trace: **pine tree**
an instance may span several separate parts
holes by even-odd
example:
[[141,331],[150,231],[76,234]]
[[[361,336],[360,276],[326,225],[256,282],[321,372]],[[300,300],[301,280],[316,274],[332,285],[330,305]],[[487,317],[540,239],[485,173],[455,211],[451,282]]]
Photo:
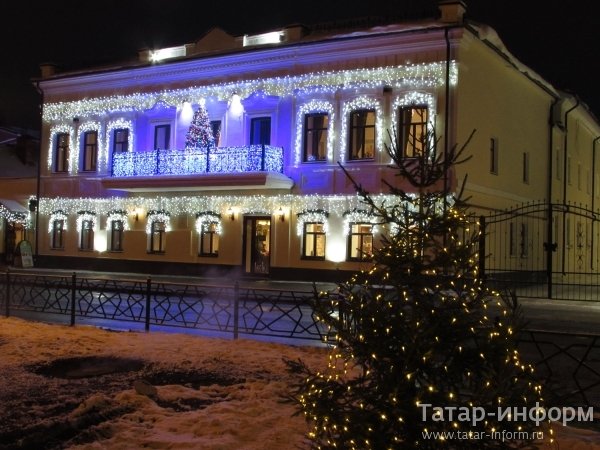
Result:
[[185,148],[188,149],[205,148],[214,146],[214,139],[212,131],[212,127],[206,110],[204,104],[201,103],[194,114],[190,127],[186,135],[186,139]]
[[[387,185],[396,200],[393,204],[381,204],[352,179],[366,207],[388,231],[374,252],[372,266],[339,285],[338,294],[316,293],[315,309],[320,319],[335,335],[328,370],[315,373],[301,361],[288,361],[289,368],[303,376],[292,396],[311,425],[310,438],[315,449],[500,448],[530,443],[526,438],[516,443],[490,438],[475,439],[436,439],[423,433],[432,432],[488,433],[495,431],[533,431],[536,424],[527,420],[497,420],[498,408],[534,408],[542,403],[540,386],[533,381],[532,368],[521,361],[515,340],[519,317],[517,308],[487,288],[477,271],[477,243],[480,235],[467,215],[467,209],[459,194],[452,197],[444,179],[449,170],[467,159],[461,156],[467,146],[451,148],[446,156],[436,150],[438,143],[434,136],[424,136],[421,155],[407,160],[394,145],[387,148],[398,176],[412,186],[412,193]],[[496,414],[474,422],[473,407]],[[489,311],[490,301],[500,308],[496,318]]]

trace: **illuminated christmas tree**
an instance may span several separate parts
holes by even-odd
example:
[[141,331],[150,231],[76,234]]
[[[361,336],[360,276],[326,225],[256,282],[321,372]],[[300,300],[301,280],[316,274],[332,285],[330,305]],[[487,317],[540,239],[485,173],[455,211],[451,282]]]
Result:
[[[352,179],[367,211],[378,219],[382,236],[380,244],[373,252],[371,269],[357,273],[349,282],[339,284],[339,294],[318,293],[314,306],[320,319],[335,335],[327,371],[315,373],[301,361],[288,361],[289,369],[303,375],[293,396],[311,427],[309,437],[315,449],[334,449],[458,448],[463,449],[500,448],[529,443],[532,434],[521,434],[518,442],[494,437],[493,432],[533,431],[540,423],[530,422],[530,417],[542,403],[540,386],[533,381],[531,366],[522,362],[516,347],[515,335],[519,324],[518,307],[487,288],[477,271],[479,228],[468,218],[465,203],[447,187],[453,167],[466,159],[461,156],[467,146],[450,148],[446,155],[436,150],[438,143],[434,136],[423,136],[418,154],[407,160],[395,145],[387,148],[400,180],[406,180],[411,193],[387,184],[397,200],[394,204],[381,204]],[[526,418],[511,413],[527,410]],[[489,311],[491,302],[495,304],[495,313]],[[431,434],[440,432],[455,432],[451,435]]]
[[214,142],[215,142],[212,131],[212,127],[206,110],[203,102],[201,102],[193,117],[190,127],[186,135],[186,139],[185,148],[188,149],[205,148],[214,146]]

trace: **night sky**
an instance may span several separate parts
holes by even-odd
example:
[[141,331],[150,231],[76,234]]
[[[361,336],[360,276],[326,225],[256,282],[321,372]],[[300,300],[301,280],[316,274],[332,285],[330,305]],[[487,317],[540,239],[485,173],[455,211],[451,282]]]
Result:
[[[0,70],[0,125],[10,125],[36,129],[39,125],[39,97],[30,80],[39,75],[39,63],[55,62],[62,71],[135,59],[140,49],[172,46],[195,41],[215,25],[235,35],[260,32],[295,23],[311,24],[366,16],[404,19],[434,17],[437,13],[436,0],[350,0],[256,1],[150,0],[101,0],[97,2],[65,0],[38,2],[22,0],[3,4],[0,30],[2,66]],[[467,0],[469,19],[491,25],[514,55],[558,88],[576,93],[600,118],[600,28],[596,14],[592,10],[593,1],[539,0]]]

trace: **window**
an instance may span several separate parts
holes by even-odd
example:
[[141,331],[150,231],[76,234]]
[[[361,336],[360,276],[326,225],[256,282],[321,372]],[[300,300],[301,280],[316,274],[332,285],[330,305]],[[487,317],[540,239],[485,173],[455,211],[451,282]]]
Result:
[[115,129],[113,133],[113,153],[120,153],[128,151],[129,139],[129,129]]
[[522,170],[523,168],[522,177],[522,182],[528,184],[529,182],[529,155],[528,151],[523,153]]
[[119,220],[112,220],[111,223],[110,234],[109,238],[110,242],[110,251],[123,251],[123,236],[124,226],[123,221]]
[[409,106],[401,106],[399,110],[399,122],[398,126],[399,134],[399,149],[405,157],[416,157],[422,154],[427,145],[428,135],[427,137],[428,109],[427,105],[411,105]]
[[166,226],[164,222],[154,221],[151,226],[150,241],[150,253],[164,253],[165,249],[165,238]]
[[498,142],[496,138],[491,138],[490,141],[490,173],[497,175],[498,173]]
[[303,243],[302,258],[306,259],[325,260],[325,241],[326,237],[324,224],[322,223],[308,222],[304,224]]
[[348,238],[348,260],[361,261],[370,259],[373,251],[373,231],[371,223],[350,223],[350,232]]
[[214,139],[214,143],[215,147],[219,147],[220,145],[221,131],[221,122],[220,120],[216,120],[214,121],[210,121],[210,125],[212,130],[212,132]]
[[68,133],[59,133],[56,135],[55,148],[55,155],[54,168],[55,172],[68,172],[69,145],[69,141],[70,137]]
[[211,256],[215,257],[218,256],[219,244],[219,236],[217,232],[218,224],[213,222],[207,222],[202,224],[202,227],[200,235],[200,256]]
[[271,123],[271,117],[259,117],[257,118],[252,118],[250,125],[250,145],[270,145]]
[[304,144],[303,157],[305,162],[320,161],[326,161],[328,135],[329,117],[326,113],[305,114],[304,133]]
[[54,220],[52,224],[51,248],[56,249],[64,249],[64,243],[63,239],[64,233],[64,220]]
[[97,158],[98,136],[97,131],[89,131],[84,133],[83,152],[83,162],[82,171],[96,171],[97,167]]
[[93,250],[94,233],[93,228],[93,222],[90,220],[81,220],[80,241],[80,250]]
[[161,125],[156,125],[154,131],[154,150],[164,150],[170,148],[170,125],[166,124]]
[[373,159],[375,150],[375,110],[370,110],[365,109],[352,111],[350,114],[349,159],[354,160]]

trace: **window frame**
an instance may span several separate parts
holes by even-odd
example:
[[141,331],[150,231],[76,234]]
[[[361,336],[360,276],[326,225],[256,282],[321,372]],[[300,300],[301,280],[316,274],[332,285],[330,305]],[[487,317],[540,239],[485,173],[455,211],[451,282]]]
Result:
[[[81,170],[84,172],[93,172],[97,171],[98,165],[98,144],[99,134],[97,130],[88,130],[83,133],[82,151],[82,155]],[[88,142],[88,137],[95,136],[95,140],[92,144]]]
[[[199,234],[199,243],[198,256],[205,257],[219,257],[219,235],[217,231],[218,224],[215,222],[206,222],[202,224],[202,228]],[[208,243],[209,252],[204,251],[205,246],[203,244]]]
[[92,220],[81,220],[81,228],[79,231],[79,250],[84,251],[90,251],[94,250],[94,224]]
[[65,226],[64,219],[54,219],[52,226],[51,245],[51,249],[60,249],[60,250],[64,249],[64,236]]
[[[302,241],[302,252],[301,259],[310,260],[325,260],[326,254],[326,237],[325,226],[324,222],[318,222],[314,221],[312,222],[304,222],[303,226]],[[319,238],[323,240],[323,254],[318,256],[317,252],[318,242]],[[309,236],[312,236],[312,249],[313,255],[308,254],[307,242]],[[307,227],[311,225],[321,225],[321,231],[309,231]]]
[[[70,133],[56,133],[55,137],[54,156],[54,164],[53,171],[56,173],[64,173],[68,172],[69,168],[70,138]],[[66,146],[60,146],[61,138],[65,137]],[[64,158],[59,158],[62,154]]]
[[[359,262],[368,261],[372,260],[372,253],[374,241],[374,233],[373,224],[369,222],[350,222],[347,240],[347,260]],[[353,246],[352,244],[353,236],[359,236],[360,245],[356,249],[359,256],[353,256]],[[371,244],[371,253],[367,254],[364,252],[365,242],[365,236],[370,236]],[[370,233],[365,233],[359,230],[355,233],[354,226],[370,226]]]
[[[149,239],[149,246],[148,253],[157,254],[164,254],[166,246],[166,223],[159,220],[154,220],[151,224]],[[162,230],[158,230],[156,229],[158,225],[162,225]],[[156,240],[156,236],[158,236],[158,242]],[[156,246],[159,250],[155,250]],[[158,246],[154,244],[158,243]]]
[[[114,128],[113,131],[113,141],[112,150],[113,154],[124,153],[128,151],[129,147],[129,138],[130,132],[129,128]],[[123,142],[117,139],[120,133],[124,133],[126,138]]]
[[[304,114],[303,140],[302,159],[303,163],[322,163],[327,161],[327,157],[329,137],[330,114],[327,112],[313,112]],[[319,144],[324,138],[324,150],[323,157],[321,158],[310,159],[308,153],[309,133],[313,133],[310,139],[312,146],[311,145],[313,156],[315,155],[315,148],[318,156]],[[315,127],[309,128],[309,120],[316,117],[325,117],[327,123],[325,127]],[[321,135],[316,134],[321,131]]]
[[[397,145],[403,158],[418,158],[420,155],[416,150],[419,144],[423,149],[429,144],[427,141],[427,135],[429,123],[429,116],[430,112],[429,105],[424,103],[399,105],[397,110],[398,120],[397,126],[398,132]],[[418,109],[425,111],[425,118],[418,122],[413,122],[413,111]],[[410,122],[405,124],[404,120],[406,111],[410,111]],[[417,129],[420,129],[421,133],[419,139],[417,139]],[[412,153],[409,155],[408,148],[412,148]],[[407,134],[406,130],[407,126],[409,130]],[[425,141],[422,140],[424,135]]]
[[[155,151],[162,150],[170,150],[171,134],[171,124],[161,123],[163,124],[158,124],[154,125],[154,133],[153,148]],[[158,140],[159,130],[165,130],[165,137],[164,148],[158,145]]]
[[[123,248],[124,224],[122,220],[111,220],[111,226],[109,232],[109,251],[114,252],[122,252]],[[116,228],[115,224],[119,224],[120,228]],[[115,235],[119,235],[119,239],[115,239]],[[118,247],[117,245],[115,249],[115,241],[118,242]]]
[[[377,108],[359,108],[359,109],[350,110],[348,120],[348,161],[372,161],[375,159],[375,155],[377,148]],[[366,119],[364,125],[355,125],[353,120],[354,116],[360,113],[366,113],[373,113],[373,125],[366,125]],[[355,135],[354,130],[363,129],[362,138],[362,149],[361,156],[358,155],[358,148],[357,151],[357,156],[353,158],[355,139]],[[367,129],[373,129],[373,155],[369,156],[365,156],[366,152],[365,145],[366,147],[366,141]]]
[[[271,141],[272,124],[272,120],[271,116],[257,116],[255,117],[251,117],[249,123],[250,130],[249,141],[249,145],[270,145]],[[259,137],[256,136],[255,125],[257,123],[261,123],[260,128]],[[268,123],[268,131],[263,129],[262,123]],[[254,142],[258,140],[266,142]]]

